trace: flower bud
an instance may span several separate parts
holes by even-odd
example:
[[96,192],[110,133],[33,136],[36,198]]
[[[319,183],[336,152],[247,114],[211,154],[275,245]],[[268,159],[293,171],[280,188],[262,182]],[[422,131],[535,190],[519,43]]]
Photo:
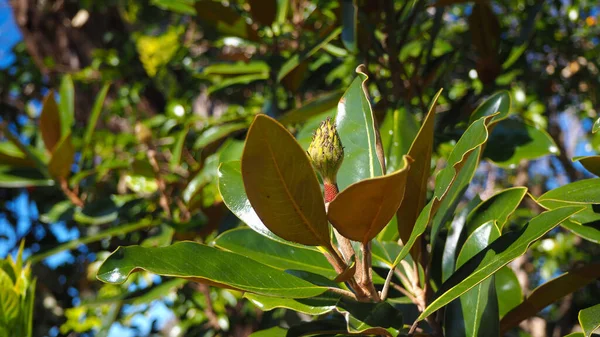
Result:
[[321,175],[325,183],[332,184],[336,184],[337,181],[336,176],[339,169],[342,163],[344,155],[343,147],[341,143],[340,138],[334,123],[332,122],[330,118],[326,118],[317,129],[314,133],[313,138],[308,150],[308,154],[311,160],[313,165]]

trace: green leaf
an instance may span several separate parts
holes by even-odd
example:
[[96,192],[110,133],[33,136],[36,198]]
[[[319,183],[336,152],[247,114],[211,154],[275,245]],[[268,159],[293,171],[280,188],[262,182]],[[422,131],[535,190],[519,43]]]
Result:
[[72,240],[64,243],[45,251],[36,254],[31,257],[29,261],[34,264],[60,252],[67,250],[71,250],[75,249],[81,245],[92,243],[103,239],[121,235],[156,225],[157,223],[145,219],[137,223],[128,224],[116,226],[106,230],[98,232],[94,234],[83,236],[78,239]]
[[153,4],[162,9],[167,10],[173,11],[179,13],[188,15],[192,15],[196,14],[194,7],[195,0],[152,0],[152,4]]
[[70,131],[57,145],[52,153],[50,160],[48,164],[48,170],[51,176],[58,179],[62,179],[66,178],[70,175],[72,166],[74,161],[75,149],[72,142],[71,135]]
[[501,331],[505,332],[517,325],[523,320],[533,316],[547,306],[555,302],[565,296],[600,278],[600,263],[596,262],[580,267],[571,270],[552,280],[545,283],[533,290],[529,296],[519,305],[505,315],[501,322]]
[[246,129],[249,125],[245,122],[241,123],[232,123],[214,126],[202,132],[193,145],[193,149],[201,149],[207,146],[216,141],[228,136],[233,133],[242,130]]
[[600,128],[600,118],[598,118],[594,123],[593,125],[592,132],[593,133],[597,133]]
[[334,317],[325,319],[309,321],[310,322],[303,322],[299,324],[291,326],[287,332],[286,337],[316,336],[322,336],[322,334],[327,334],[324,336],[335,336],[338,334],[343,334],[347,333],[346,323],[343,319],[334,316]]
[[61,139],[61,117],[58,106],[54,98],[54,93],[51,89],[44,98],[40,118],[39,125],[43,141],[48,152],[52,153],[55,148]]
[[38,170],[31,168],[14,168],[10,166],[6,166],[0,165],[0,187],[5,188],[19,188],[39,186],[53,186],[55,181],[45,178]]
[[467,235],[469,235],[477,228],[481,225],[489,221],[494,220],[501,231],[509,217],[513,214],[527,193],[527,187],[514,187],[506,189],[495,194],[488,199],[477,206],[467,217]]
[[306,60],[311,56],[321,49],[325,45],[340,35],[342,31],[342,27],[338,27],[336,28],[332,27],[324,31],[323,37],[318,39],[318,42],[314,45],[308,48],[304,51],[298,54],[294,55],[285,62],[281,67],[277,76],[277,81],[280,82],[300,64]]
[[523,300],[522,290],[518,279],[514,271],[506,265],[495,273],[495,278],[496,292],[498,301],[500,318],[504,317],[508,312],[518,306]]
[[549,231],[567,218],[583,209],[582,207],[564,207],[558,209],[545,212],[534,218],[518,232],[511,232],[501,236],[485,249],[476,255],[455,272],[441,287],[436,298],[419,316],[418,320],[422,320],[489,277],[512,260],[525,253],[531,243],[539,239]]
[[435,107],[443,89],[440,89],[434,97],[429,107],[428,113],[424,119],[420,129],[408,151],[408,155],[414,159],[414,163],[412,163],[408,173],[407,186],[406,190],[408,195],[404,199],[397,212],[398,226],[399,235],[403,242],[408,242],[416,222],[426,203],[427,191],[427,182],[431,172],[431,157],[434,145]]
[[[407,175],[411,159],[405,155],[403,167],[395,172],[388,175],[362,180],[351,185],[339,193],[329,205],[327,216],[332,225],[344,236],[352,240],[365,244],[374,239],[396,213],[403,198],[406,185]],[[360,212],[350,212],[347,210],[360,210]]]
[[91,112],[86,128],[84,135],[83,141],[82,152],[82,157],[86,153],[91,142],[92,136],[100,116],[104,102],[106,98],[110,86],[107,82],[102,88],[96,97],[96,99],[92,108]]
[[279,327],[273,327],[268,329],[255,332],[248,336],[251,337],[278,337],[285,336],[287,332],[287,330],[283,328]]
[[60,87],[59,92],[60,99],[59,104],[60,118],[61,124],[61,134],[65,135],[70,132],[72,127],[74,123],[75,113],[75,102],[74,85],[71,76],[67,74],[63,76]]
[[330,246],[329,228],[320,186],[307,154],[284,127],[273,119],[262,114],[256,116],[248,132],[246,143],[242,157],[241,168],[244,185],[248,199],[264,225],[277,235],[286,240],[307,245]]
[[351,53],[355,54],[358,52],[357,39],[357,20],[358,8],[355,0],[343,0],[341,9],[342,25],[343,29],[341,35],[343,44],[347,50]]
[[600,328],[600,304],[584,309],[579,312],[578,317],[580,324],[584,332],[585,337],[591,336],[593,332]]
[[[499,312],[495,284],[495,279],[493,275],[492,276],[460,296],[458,300],[455,300],[449,304],[445,319],[446,319],[445,329],[448,337],[459,336],[490,336],[494,335],[499,336]],[[493,221],[489,221],[476,229],[467,239],[463,247],[458,256],[456,264],[457,269],[500,236],[500,231]]]
[[225,204],[233,214],[250,227],[254,231],[271,239],[277,241],[284,243],[290,243],[272,233],[262,222],[251,205],[245,192],[241,172],[241,165],[240,161],[233,161],[224,163],[219,166],[218,172],[219,178],[219,191]]
[[13,167],[35,167],[35,162],[29,158],[28,158],[26,154],[21,151],[16,145],[10,142],[0,142],[0,165],[5,165]]
[[592,156],[583,156],[575,157],[574,156],[573,161],[577,161],[583,165],[586,170],[595,175],[598,176],[600,175],[600,156],[596,155]]
[[540,196],[536,201],[545,207],[549,207],[552,202],[559,202],[573,204],[600,204],[600,184],[600,178],[592,178],[573,182],[551,190]]
[[118,217],[118,207],[112,198],[105,197],[85,204],[83,208],[77,208],[72,219],[82,224],[97,226],[115,221]]
[[185,141],[189,130],[187,127],[180,131],[179,133],[176,137],[176,141],[173,147],[172,154],[170,161],[170,166],[172,170],[179,166],[181,162],[181,158],[183,151],[185,143]]
[[376,151],[377,133],[373,114],[366,89],[366,82],[368,77],[360,66],[357,70],[358,75],[353,81],[342,97],[339,102],[335,121],[341,142],[344,147],[345,157],[338,172],[338,185],[341,191],[352,184],[365,179],[383,175],[383,170]]
[[285,125],[290,125],[302,123],[313,117],[318,116],[335,108],[343,93],[342,91],[335,91],[330,93],[319,96],[304,103],[301,107],[287,111],[279,118],[279,122]]
[[206,75],[241,75],[246,74],[265,73],[269,73],[270,69],[269,65],[265,62],[261,61],[253,61],[246,63],[247,62],[227,63],[216,63],[208,65],[204,68],[202,73]]
[[[434,196],[421,212],[411,233],[410,237],[394,262],[396,266],[408,253],[416,241],[424,232],[452,186],[457,176],[465,165],[467,160],[475,153],[476,155],[487,139],[487,126],[489,122],[495,115],[491,115],[482,118],[472,123],[454,147],[447,160],[448,164],[444,169],[440,171],[436,177]],[[437,230],[432,229],[432,239],[437,235]]]
[[225,35],[231,35],[254,41],[258,40],[258,36],[250,24],[245,21],[245,18],[231,7],[228,7],[219,2],[209,1],[196,1],[195,3],[196,15],[202,22],[215,28],[219,32]]
[[219,79],[215,81],[215,83],[208,88],[208,94],[210,95],[218,91],[234,85],[246,85],[252,82],[269,79],[269,73],[257,73],[255,74],[250,74],[242,75],[224,79]]
[[504,90],[505,91],[500,91],[492,95],[481,104],[472,114],[470,118],[470,124],[484,116],[489,116],[495,114],[499,112],[493,119],[490,124],[494,124],[498,122],[507,118],[510,113],[511,107],[511,98],[509,92]]
[[240,228],[227,231],[219,236],[215,240],[215,246],[247,257],[275,268],[284,270],[288,269],[301,270],[323,275],[331,279],[335,278],[338,275],[321,252],[316,249],[311,247],[300,247],[275,241],[263,236],[248,228]]
[[[596,222],[584,223],[580,223],[568,220],[561,223],[562,227],[567,229],[573,233],[591,242],[595,243],[600,244],[600,228]],[[586,212],[587,211],[582,212],[582,213]]]
[[405,109],[401,109],[387,114],[380,128],[380,132],[382,141],[383,148],[385,149],[386,167],[386,172],[393,172],[399,168],[402,164],[402,157],[409,152],[411,146],[417,135],[419,127],[413,116]]
[[266,296],[249,293],[245,293],[244,296],[246,298],[262,311],[269,311],[278,308],[285,308],[309,315],[321,315],[329,312],[335,309],[340,296],[330,293],[324,293],[315,297],[298,299],[285,299]]
[[371,303],[361,303],[348,300],[342,298],[338,304],[337,309],[346,318],[348,332],[352,333],[375,334],[385,336],[396,336],[399,330],[403,328],[403,324],[402,313],[387,302]]
[[557,155],[559,151],[551,136],[545,131],[515,119],[507,119],[498,123],[491,134],[485,151],[484,156],[500,167],[509,168],[515,167],[523,160],[530,160],[552,154]]
[[194,281],[238,290],[251,292],[268,296],[302,298],[317,296],[324,292],[327,288],[316,286],[306,281],[243,256],[192,242],[180,242],[167,247],[147,248],[138,246],[120,247],[103,263],[98,272],[98,278],[106,283],[120,284],[124,282],[132,272],[143,270],[160,275],[184,278]]

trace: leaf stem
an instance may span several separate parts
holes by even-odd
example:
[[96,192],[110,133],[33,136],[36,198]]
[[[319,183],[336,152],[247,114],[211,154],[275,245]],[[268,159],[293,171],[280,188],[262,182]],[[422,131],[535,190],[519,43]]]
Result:
[[360,268],[362,268],[360,275],[361,277],[360,284],[369,296],[369,297],[375,301],[381,301],[378,293],[373,284],[372,279],[372,271],[371,267],[372,263],[371,248],[371,242],[361,243],[361,251],[362,255],[361,257],[362,263],[360,263]]

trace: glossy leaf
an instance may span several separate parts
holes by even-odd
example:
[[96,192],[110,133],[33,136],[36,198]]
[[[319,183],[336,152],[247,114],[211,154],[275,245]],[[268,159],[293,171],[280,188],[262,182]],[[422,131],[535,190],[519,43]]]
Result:
[[584,332],[585,337],[591,336],[593,332],[600,328],[600,304],[581,310],[578,315],[578,319],[582,328]]
[[[415,223],[415,225],[408,240],[394,262],[396,266],[408,253],[418,238],[423,234],[436,212],[444,198],[468,159],[484,144],[487,139],[487,123],[496,115],[490,115],[482,118],[471,124],[454,147],[447,160],[448,164],[444,169],[440,171],[436,177],[434,196],[421,212]],[[437,236],[437,232],[433,231],[432,237]]]
[[19,188],[41,186],[54,186],[54,181],[43,176],[38,170],[31,168],[15,168],[8,166],[0,165],[0,187],[5,188]]
[[498,122],[507,118],[510,113],[511,107],[511,98],[509,92],[505,90],[496,93],[492,95],[483,102],[471,115],[470,120],[470,124],[484,116],[489,116],[499,112],[493,119],[490,124],[494,124]]
[[201,149],[207,146],[216,141],[228,136],[233,133],[247,128],[248,124],[244,122],[242,123],[232,123],[214,126],[204,131],[196,140],[193,146],[194,149]]
[[574,182],[558,187],[547,192],[538,198],[536,201],[545,207],[554,201],[575,204],[600,204],[600,193],[597,192],[600,190],[600,178],[594,178],[592,179],[587,179]]
[[226,206],[241,220],[256,232],[273,240],[283,242],[287,242],[274,234],[264,225],[252,207],[245,192],[241,172],[241,165],[240,161],[232,161],[221,164],[218,169],[219,181],[219,191]]
[[288,269],[301,270],[323,275],[331,279],[335,278],[337,274],[322,253],[315,248],[294,246],[275,241],[257,233],[251,229],[247,228],[240,228],[227,231],[215,239],[215,246],[227,250],[234,252],[275,268],[284,270]]
[[[446,321],[445,328],[448,337],[459,336],[490,336],[494,335],[498,336],[499,326],[499,312],[495,284],[495,277],[492,276],[479,284],[462,295],[456,300],[450,303],[446,312]],[[457,269],[500,236],[500,231],[493,221],[489,221],[477,228],[467,239],[458,256],[456,263]]]
[[302,123],[311,118],[329,111],[335,108],[343,93],[342,91],[334,91],[317,97],[304,103],[301,107],[285,112],[279,119],[280,123],[286,125]]
[[257,115],[249,129],[241,163],[242,176],[248,200],[264,224],[275,234],[286,240],[307,245],[330,246],[329,229],[322,194],[318,180],[306,153],[284,127],[273,119],[264,115]]
[[48,152],[52,153],[54,149],[61,139],[61,118],[58,106],[54,98],[54,93],[51,89],[44,98],[40,118],[40,129],[43,141]]
[[555,302],[561,298],[600,278],[600,263],[597,262],[573,269],[566,273],[552,280],[545,283],[533,290],[529,296],[519,305],[505,315],[501,322],[501,331],[505,332],[517,325],[523,320],[533,316],[547,306]]
[[106,260],[99,269],[97,277],[102,281],[115,284],[123,283],[133,271],[143,270],[164,276],[170,276],[184,278],[195,281],[269,296],[299,298],[311,297],[319,295],[324,292],[326,288],[314,285],[301,279],[237,254],[223,251],[217,249],[192,242],[180,242],[167,247],[147,248],[138,246],[120,247],[112,254]]
[[583,165],[586,170],[593,174],[597,176],[600,176],[600,156],[596,155],[592,156],[582,156],[573,158],[573,161],[577,161]]
[[48,164],[48,170],[51,176],[60,179],[66,178],[70,175],[72,166],[74,161],[75,151],[72,141],[70,131],[57,145],[52,153],[50,160]]
[[[472,200],[455,215],[448,229],[448,234],[443,249],[441,261],[441,281],[444,282],[448,279],[455,270],[456,258],[467,236],[465,234],[466,230],[463,228],[465,227],[468,214],[472,211],[481,200],[477,195]],[[435,257],[435,254],[432,258],[432,261]]]
[[341,141],[344,147],[345,156],[338,173],[338,185],[341,191],[352,184],[365,179],[383,175],[383,169],[378,157],[376,148],[377,136],[373,114],[366,89],[366,82],[368,77],[360,66],[356,69],[358,74],[339,101],[335,122]]
[[441,287],[436,298],[421,314],[418,319],[422,320],[489,277],[512,260],[525,253],[531,243],[537,240],[560,223],[572,215],[582,210],[582,207],[565,207],[545,212],[534,218],[518,232],[511,232],[501,236],[485,249],[476,255],[456,271]]
[[518,279],[514,271],[510,267],[506,266],[498,270],[494,275],[495,279],[496,292],[498,300],[500,318],[504,317],[508,312],[518,306],[523,300],[522,290]]
[[408,154],[410,148],[418,132],[419,127],[412,114],[403,109],[387,114],[380,128],[382,143],[385,150],[386,166],[386,172],[395,172],[402,164],[402,159],[405,154]]
[[345,316],[348,332],[353,333],[373,334],[392,337],[397,335],[399,330],[403,328],[403,324],[402,313],[387,302],[371,303],[361,303],[343,299],[338,303],[337,310]]
[[59,106],[61,125],[61,134],[65,135],[70,132],[74,122],[75,114],[75,100],[74,85],[71,76],[67,74],[62,77],[59,93],[60,98],[59,102]]
[[408,191],[407,196],[403,201],[397,212],[398,230],[400,237],[404,243],[408,242],[419,215],[425,206],[427,193],[427,181],[431,173],[431,159],[434,143],[435,109],[438,100],[442,90],[439,90],[429,106],[429,111],[424,119],[420,129],[408,151],[408,155],[415,160],[408,172],[407,186],[406,191]]
[[467,235],[469,235],[477,228],[481,225],[489,221],[494,220],[501,231],[509,217],[513,214],[527,193],[527,187],[516,187],[506,189],[495,194],[485,201],[480,204],[471,212],[467,218]]
[[596,222],[586,223],[578,223],[574,221],[569,220],[562,222],[561,226],[567,229],[573,233],[587,240],[595,243],[600,244],[600,227]]
[[245,299],[246,298],[262,311],[269,311],[278,308],[284,308],[289,309],[309,315],[319,315],[327,313],[335,309],[336,305],[339,300],[339,295],[326,292],[315,297],[299,299],[285,299],[248,293],[244,294]]
[[498,123],[491,134],[485,151],[484,156],[500,167],[515,167],[523,160],[530,160],[539,158],[548,155],[557,155],[559,151],[551,136],[545,131],[515,119],[507,119]]
[[[362,180],[351,185],[339,193],[329,205],[327,216],[332,225],[345,237],[365,244],[374,239],[395,214],[403,198],[411,159],[405,156],[402,168],[395,172],[384,176]],[[351,212],[347,210],[361,210],[357,212]]]

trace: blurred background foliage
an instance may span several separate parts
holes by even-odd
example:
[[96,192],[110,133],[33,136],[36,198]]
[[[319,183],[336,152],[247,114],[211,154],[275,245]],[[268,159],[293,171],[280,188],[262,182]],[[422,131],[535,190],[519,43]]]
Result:
[[[439,167],[464,128],[473,109],[486,97],[499,89],[511,92],[513,117],[494,131],[492,144],[466,195],[485,199],[500,189],[514,185],[526,185],[534,196],[568,182],[591,175],[570,158],[600,152],[600,133],[591,135],[592,122],[598,117],[600,82],[600,6],[593,1],[341,0],[220,0],[82,1],[1,0],[0,40],[17,36],[0,54],[0,116],[3,141],[12,137],[38,151],[43,161],[54,159],[63,170],[46,179],[12,142],[0,142],[0,258],[17,252],[20,240],[25,242],[24,256],[31,262],[31,273],[38,281],[35,290],[33,336],[246,336],[254,330],[296,323],[304,317],[283,309],[261,312],[235,292],[138,273],[122,286],[102,284],[94,278],[102,259],[120,245],[137,244],[159,246],[182,240],[209,242],[219,233],[240,223],[223,205],[217,186],[218,163],[239,158],[246,130],[254,114],[264,112],[294,129],[301,144],[307,148],[312,131],[324,117],[332,115],[343,92],[355,76],[356,65],[364,63],[370,76],[369,91],[384,143],[408,148],[428,103],[440,87],[445,89],[439,101],[435,159]],[[598,260],[598,247],[563,229],[556,229],[527,255],[512,263],[525,293],[583,260]],[[562,336],[577,327],[577,312],[600,299],[600,288],[597,282],[545,310],[522,326],[531,336]],[[69,137],[66,159],[49,147],[39,127],[42,111],[53,100],[58,101],[55,111]],[[510,224],[515,227],[537,207],[532,204],[519,209]]]

